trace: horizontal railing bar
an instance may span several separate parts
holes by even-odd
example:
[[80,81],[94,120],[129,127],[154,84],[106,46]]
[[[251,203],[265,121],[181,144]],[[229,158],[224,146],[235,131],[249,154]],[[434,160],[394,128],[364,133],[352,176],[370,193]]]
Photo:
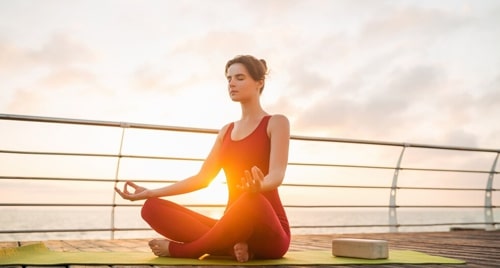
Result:
[[0,234],[6,234],[27,233],[55,233],[76,232],[101,232],[122,231],[150,231],[153,229],[149,228],[92,228],[88,229],[45,229],[23,230],[0,230]]
[[[385,166],[381,166],[359,165],[349,165],[321,163],[302,163],[292,162],[287,165],[303,166],[326,167],[332,167],[355,168],[378,169],[383,169],[394,170],[396,167]],[[466,173],[477,173],[488,174],[492,172],[491,170],[472,170],[450,169],[446,169],[424,168],[400,167],[399,170],[402,171],[420,171],[443,172]],[[492,173],[498,174],[500,171],[496,171]]]
[[[94,204],[88,203],[0,203],[0,207],[140,207],[143,205],[139,203],[117,204],[106,204],[98,203]],[[225,207],[225,204],[182,204],[187,207],[210,208]]]
[[[149,124],[124,122],[104,121],[96,120],[74,119],[36,116],[9,114],[0,114],[0,120],[26,121],[47,123],[70,124],[84,125],[105,126],[111,127],[134,128],[158,130],[205,133],[214,134],[218,133],[218,130],[214,129],[183,127]],[[500,149],[495,149],[477,148],[457,146],[446,146],[398,142],[377,141],[369,140],[348,139],[304,136],[298,135],[291,135],[291,139],[296,140],[326,142],[351,143],[388,146],[409,147],[434,149],[455,150],[464,151],[487,152],[500,153]]]
[[[0,230],[0,234],[4,234],[29,233],[55,233],[76,232],[108,232],[116,230],[117,229],[105,228],[96,228],[94,229],[47,229],[27,230]],[[142,231],[142,229],[146,230],[146,228],[141,228]]]
[[[120,154],[122,155],[114,154],[84,153],[55,152],[39,151],[28,151],[6,150],[0,150],[0,153],[11,154],[38,155],[65,156],[88,157],[110,157],[133,158],[157,160],[191,161],[204,161],[204,158],[171,157],[167,156],[148,156],[138,155]],[[296,166],[328,167],[356,168],[377,169],[383,169],[392,170],[396,167],[382,166],[356,165],[328,164],[329,163],[307,163],[291,162],[287,165]],[[449,169],[438,169],[422,168],[400,167],[399,171],[420,171],[443,172],[466,173],[491,174],[489,173],[499,174],[500,171],[482,170],[471,170]]]
[[[339,188],[360,189],[393,189],[393,187],[387,186],[380,186],[358,185],[332,185],[310,184],[289,184],[285,183],[281,186],[298,187],[314,187],[323,188],[321,187],[328,188]],[[484,191],[484,188],[462,188],[440,187],[410,187],[400,186],[395,188],[399,190],[434,190],[467,191]],[[499,189],[492,189],[493,192]]]
[[357,168],[376,169],[387,169],[392,170],[396,168],[394,167],[382,166],[378,166],[358,165],[354,165],[340,164],[320,163],[307,163],[293,162],[289,162],[288,165],[293,166],[303,166],[322,167],[334,167],[353,168]]
[[306,136],[292,135],[291,139],[297,140],[308,141],[329,142],[344,143],[349,143],[371,145],[391,146],[406,147],[423,148],[430,149],[434,149],[453,150],[464,151],[487,152],[499,153],[500,149],[496,149],[476,148],[472,147],[452,146],[445,146],[426,144],[409,143],[399,142],[376,141],[370,140],[347,139],[341,138],[312,137]]
[[[79,204],[75,203],[69,204],[71,203],[0,203],[0,207],[139,207],[143,205],[138,203],[120,204],[89,204],[81,203]],[[287,208],[390,208],[393,206],[383,205],[293,205],[285,204],[284,207]],[[484,206],[478,205],[399,205],[395,208],[484,208]],[[182,204],[187,207],[208,208],[224,208],[226,204]],[[492,206],[493,209],[500,207],[498,206]]]
[[0,150],[0,153],[13,154],[43,155],[60,156],[68,156],[91,157],[109,157],[118,158],[118,157],[125,158],[139,158],[143,159],[164,160],[168,160],[191,161],[203,161],[203,158],[194,158],[178,157],[156,156],[148,156],[134,155],[120,154],[122,155],[116,154],[109,154],[87,153],[80,153],[58,152],[36,151],[24,151],[4,150]]
[[[11,234],[34,233],[54,233],[77,232],[100,232],[123,231],[151,231],[151,228],[90,228],[88,229],[38,229],[16,230],[0,230],[0,234]],[[290,228],[295,229],[316,229],[321,228],[325,229],[340,228],[355,228],[378,227],[389,227],[395,225],[386,224],[357,224],[355,225],[291,225]],[[486,222],[452,222],[448,223],[417,223],[399,224],[395,226],[399,227],[411,227],[446,226],[475,225],[492,224]],[[493,224],[500,224],[500,222],[494,222]]]
[[93,157],[110,157],[114,158],[119,157],[119,155],[113,154],[92,153],[80,153],[60,152],[54,152],[34,151],[27,151],[7,150],[0,150],[0,153],[8,154],[12,154],[33,155],[41,155],[62,156],[72,156]]
[[[101,179],[93,178],[62,178],[44,177],[4,176],[0,176],[0,180],[36,180],[59,181],[67,181],[90,182],[103,182],[107,183],[116,182],[124,182],[128,180]],[[294,187],[301,187],[324,188],[338,188],[361,189],[392,189],[392,187],[386,186],[355,185],[333,185],[311,184],[291,184],[285,183],[281,186]],[[431,190],[454,191],[484,191],[484,188],[463,188],[441,187],[410,187],[400,186],[395,189],[402,190]],[[136,180],[136,182],[141,183],[175,183],[179,181],[174,180]],[[499,189],[494,188],[490,191],[498,191]]]
[[[104,179],[94,178],[64,178],[44,177],[22,176],[0,176],[0,180],[31,180],[38,181],[36,180],[51,181],[64,181],[87,182],[100,182],[104,183],[117,182],[119,183],[129,181],[127,180]],[[134,182],[143,183],[175,183],[179,181],[175,180],[137,180]]]
[[[212,129],[183,127],[149,124],[62,118],[0,114],[0,120],[9,120],[45,123],[111,127],[126,129],[131,128],[147,130],[155,130],[185,132],[209,134],[216,134],[219,130]],[[449,150],[476,152],[500,153],[500,149],[492,149],[452,146],[448,146],[365,140],[317,137],[292,135],[291,140],[316,142],[347,143],[365,145],[388,146],[394,146],[408,148],[415,148]],[[285,208],[303,209],[348,209],[353,208],[368,209],[400,209],[464,209],[497,209],[499,206],[473,205],[396,205],[391,203],[391,205],[296,205],[284,205]],[[151,156],[128,154],[95,153],[75,152],[65,152],[0,150],[0,154],[39,155],[75,157],[131,158],[155,160],[203,161],[203,158],[172,157],[166,156]],[[399,167],[366,165],[318,163],[311,163],[289,162],[289,166],[303,166],[337,168],[370,169],[379,169],[403,171],[434,172],[446,172],[487,174],[494,175],[500,172],[495,170],[495,163],[492,170],[473,170],[451,169]],[[358,189],[411,190],[454,191],[486,191],[482,188],[423,187],[415,187],[359,185],[290,184],[284,183],[283,186],[294,187],[343,188]],[[476,223],[465,222],[447,223],[416,223],[402,224],[394,223],[390,224],[354,225],[335,225],[291,226],[291,228],[331,228],[366,227],[407,227],[452,225],[477,225],[481,224],[494,225],[499,224],[491,219],[486,222]],[[73,207],[102,207],[106,208],[123,207],[141,207],[141,203],[116,204],[113,200],[113,204],[101,203],[92,204],[46,203],[0,203],[0,207],[52,207],[56,208]],[[152,230],[148,228],[116,228],[113,223],[110,228],[85,229],[67,229],[0,231],[0,233],[31,232],[55,233],[60,232],[106,232],[144,230]],[[28,180],[98,182],[116,183],[125,181],[117,178],[113,179],[91,178],[62,178],[10,176],[0,176],[0,180]],[[188,207],[211,208],[224,208],[225,204],[182,204]],[[152,183],[174,183],[178,181],[164,180],[139,180],[139,182]],[[488,193],[499,190],[488,187]]]
[[[380,205],[284,205],[284,207],[289,208],[393,208],[391,207],[400,208],[485,208],[481,205],[400,205],[396,206]],[[492,206],[492,208],[498,208],[498,206]]]
[[182,132],[190,132],[201,133],[214,134],[218,133],[218,130],[212,129],[187,127],[169,126],[152,124],[136,123],[127,122],[107,121],[96,120],[74,119],[51,117],[34,116],[22,115],[4,114],[0,114],[0,120],[24,121],[46,123],[66,124],[81,125],[101,126],[110,127],[133,128],[155,130],[175,131]]
[[[87,182],[107,182],[107,183],[111,182],[115,182],[117,180],[112,179],[108,179],[88,178],[63,178],[45,177],[41,177],[21,176],[0,176],[0,180],[32,180],[37,181],[41,180],[46,181],[67,181],[82,182],[80,181]],[[155,181],[150,181],[153,182],[157,182]]]
[[[444,226],[467,225],[478,225],[491,224],[486,222],[456,222],[452,223],[427,223],[405,224],[399,224],[395,225],[385,224],[375,224],[343,225],[305,225],[289,226],[292,228],[299,228],[297,229],[309,228],[313,229],[320,228],[355,228],[378,227],[389,227],[393,226],[402,227],[413,227],[436,226]],[[496,222],[492,224],[500,224],[500,222]]]
[[[441,187],[410,187],[398,186],[400,187],[395,187],[396,189],[401,190],[431,190],[450,191],[483,191],[486,189],[482,188],[461,188]],[[497,191],[499,189],[490,189],[493,191]],[[392,189],[389,187],[388,187],[388,188]]]

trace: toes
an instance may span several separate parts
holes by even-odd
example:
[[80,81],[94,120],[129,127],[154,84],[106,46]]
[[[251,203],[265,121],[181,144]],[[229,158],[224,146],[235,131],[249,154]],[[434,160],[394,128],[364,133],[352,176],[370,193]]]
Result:
[[245,243],[238,243],[233,247],[234,251],[235,257],[238,262],[247,262],[249,259],[248,245]]
[[151,248],[155,246],[156,244],[157,246],[157,241],[155,240],[150,240],[148,243],[149,247],[151,247]]

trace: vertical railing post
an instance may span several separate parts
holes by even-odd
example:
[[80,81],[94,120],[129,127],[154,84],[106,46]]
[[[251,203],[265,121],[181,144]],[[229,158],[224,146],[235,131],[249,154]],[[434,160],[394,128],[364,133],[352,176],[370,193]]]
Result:
[[390,192],[389,209],[389,218],[390,232],[398,232],[398,223],[397,212],[396,197],[399,173],[401,168],[401,164],[405,150],[409,145],[408,144],[404,144],[403,148],[400,154],[394,173]]
[[485,190],[485,200],[484,211],[485,221],[486,227],[485,225],[486,230],[495,230],[494,217],[492,202],[492,195],[493,181],[496,167],[499,156],[500,153],[497,153],[490,172],[488,177],[487,184]]
[[125,129],[129,127],[129,124],[123,123],[120,125],[122,129],[120,144],[117,161],[117,165],[116,166],[114,183],[112,199],[111,221],[111,239],[114,239],[115,235],[115,228],[116,230],[115,221],[116,199],[117,194],[115,190],[114,190],[116,186],[117,187],[119,180],[119,173],[122,156],[122,152],[123,146],[124,141]]

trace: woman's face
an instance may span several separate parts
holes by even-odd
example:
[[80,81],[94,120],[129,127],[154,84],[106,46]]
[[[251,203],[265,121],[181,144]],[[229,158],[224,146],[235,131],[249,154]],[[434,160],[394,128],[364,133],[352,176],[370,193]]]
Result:
[[228,82],[228,90],[230,98],[234,101],[244,101],[251,97],[259,96],[260,89],[263,85],[263,80],[255,81],[249,74],[246,68],[243,64],[239,63],[235,63],[230,65],[227,71],[226,75]]

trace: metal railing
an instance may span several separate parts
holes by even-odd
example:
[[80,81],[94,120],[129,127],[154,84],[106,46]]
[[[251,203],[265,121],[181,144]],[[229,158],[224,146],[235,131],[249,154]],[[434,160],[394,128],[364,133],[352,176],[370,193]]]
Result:
[[[291,141],[312,144],[352,144],[362,146],[375,146],[401,148],[394,165],[377,165],[362,163],[323,163],[299,161],[289,161],[289,167],[317,169],[380,170],[392,172],[390,185],[381,185],[365,184],[361,185],[335,184],[335,178],[323,178],[330,182],[325,184],[303,182],[282,184],[284,188],[307,190],[321,188],[329,191],[338,190],[388,191],[387,203],[377,204],[330,204],[326,201],[320,204],[296,204],[285,202],[285,209],[384,209],[388,214],[387,223],[349,224],[340,224],[328,223],[305,225],[291,225],[295,229],[342,228],[355,228],[378,227],[387,228],[392,232],[398,231],[400,227],[425,226],[475,226],[480,225],[487,229],[495,229],[498,224],[494,218],[494,212],[498,207],[493,201],[494,194],[499,190],[494,187],[494,176],[500,172],[496,171],[500,149],[490,149],[391,142],[316,137],[292,135]],[[124,154],[123,149],[126,132],[132,129],[192,133],[208,135],[215,135],[218,130],[197,128],[118,122],[59,118],[5,114],[0,114],[0,137],[2,137],[2,122],[12,121],[28,123],[60,125],[61,124],[111,128],[120,129],[118,153],[86,153],[69,151],[10,149],[0,148],[0,156],[8,157],[12,156],[69,157],[103,158],[115,160],[114,178],[89,178],[71,177],[8,175],[0,174],[0,190],[3,181],[31,183],[43,181],[72,183],[81,182],[106,183],[115,185],[126,180],[120,177],[124,159],[137,159],[141,160],[195,162],[204,161],[199,157],[188,157],[172,155],[158,155]],[[117,208],[138,207],[142,204],[118,202],[116,194],[113,190],[112,202],[95,203],[49,202],[5,202],[0,196],[0,208],[17,207],[29,208],[44,207],[64,208],[101,207],[110,208],[110,220],[109,227],[104,226],[97,228],[5,229],[0,229],[0,234],[49,233],[90,232],[109,232],[114,239],[115,232],[149,230],[142,227],[117,227],[115,223]],[[490,169],[469,169],[422,167],[413,167],[402,164],[409,148],[416,148],[437,151],[452,151],[474,153],[483,153],[491,155]],[[480,209],[484,211],[484,221],[403,223],[398,222],[398,211],[405,209],[434,209],[432,208],[451,209]],[[461,174],[487,177],[485,187],[457,187],[401,185],[399,181],[402,171],[422,173]],[[397,196],[403,191],[440,192],[467,192],[484,193],[484,200],[481,205],[447,204],[430,205],[426,204],[398,204]],[[185,204],[192,207],[222,208],[225,204]],[[176,181],[141,179],[142,183],[173,183]],[[293,154],[289,159],[294,159]]]

